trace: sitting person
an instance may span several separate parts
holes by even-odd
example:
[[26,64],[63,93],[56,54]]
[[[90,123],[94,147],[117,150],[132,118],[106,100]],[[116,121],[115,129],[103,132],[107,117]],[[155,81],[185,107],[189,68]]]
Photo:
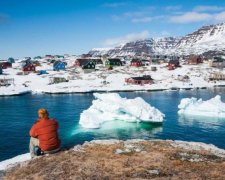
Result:
[[44,154],[49,154],[57,152],[60,150],[60,140],[59,140],[57,131],[59,126],[58,125],[57,121],[49,118],[49,114],[47,110],[43,109],[38,110],[38,114],[39,120],[37,120],[30,130],[30,137],[31,135],[30,142],[30,147],[29,145],[31,157],[33,158],[36,156]]

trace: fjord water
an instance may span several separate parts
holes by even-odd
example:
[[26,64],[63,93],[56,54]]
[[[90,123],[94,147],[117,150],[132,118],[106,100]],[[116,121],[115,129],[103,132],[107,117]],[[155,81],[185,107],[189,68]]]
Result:
[[137,123],[131,123],[120,121],[107,122],[99,129],[85,129],[79,126],[80,113],[91,105],[94,96],[91,94],[50,95],[29,95],[9,97],[0,97],[0,161],[28,152],[29,136],[29,130],[32,125],[37,119],[37,115],[36,113],[39,108],[43,107],[48,109],[52,118],[56,118],[60,125],[59,133],[63,148],[68,148],[81,143],[95,139],[110,139],[114,138],[123,140],[132,138],[151,139],[167,139],[193,141],[209,143],[225,149],[225,119],[198,117],[179,117],[177,113],[178,109],[177,107],[182,98],[191,97],[201,98],[204,100],[210,99],[216,95],[221,95],[224,102],[225,102],[225,89],[221,88],[222,89],[201,90],[179,91],[144,92],[138,92],[120,93],[120,96],[130,98],[141,97],[146,101],[157,108],[167,116],[163,124]]

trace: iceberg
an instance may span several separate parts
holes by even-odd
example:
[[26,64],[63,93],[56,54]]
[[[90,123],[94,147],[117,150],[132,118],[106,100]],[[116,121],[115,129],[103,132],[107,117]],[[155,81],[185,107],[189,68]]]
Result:
[[88,109],[83,111],[80,116],[80,120],[79,123],[82,127],[87,128],[100,128],[102,123],[109,121],[120,120],[130,122],[152,122],[159,123],[163,122],[165,115],[162,113],[157,109],[146,102],[141,98],[139,97],[132,99],[123,98],[117,93],[109,93],[104,94],[94,93],[94,95],[95,99],[93,100],[92,105]]
[[221,118],[225,118],[225,102],[224,104],[221,100],[221,96],[218,95],[213,98],[205,101],[204,101],[201,99],[198,100],[197,98],[183,98],[178,106],[179,109],[178,114],[183,115],[200,116]]

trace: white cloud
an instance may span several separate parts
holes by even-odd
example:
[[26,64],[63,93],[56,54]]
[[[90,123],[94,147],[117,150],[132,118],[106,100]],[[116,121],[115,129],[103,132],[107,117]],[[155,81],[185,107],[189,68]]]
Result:
[[220,22],[224,22],[225,20],[225,12],[221,12],[221,13],[216,14],[214,17],[215,20]]
[[172,23],[176,23],[181,24],[189,23],[206,22],[218,23],[219,22],[225,22],[225,11],[221,11],[223,12],[215,13],[209,13],[191,12],[187,12],[183,14],[174,16],[169,16],[169,17],[168,21]]
[[151,16],[153,17],[147,16],[139,17],[131,19],[131,22],[136,23],[147,23],[152,21],[161,19],[165,19],[166,16],[160,15],[162,16]]
[[216,11],[221,11],[225,9],[225,7],[217,6],[196,6],[193,10],[193,11],[197,12],[201,12]]
[[207,21],[212,19],[212,15],[207,13],[190,12],[189,12],[187,12],[181,15],[173,16],[171,16],[169,18],[169,22],[176,23],[181,23],[181,24],[197,22]]
[[[115,15],[111,16],[112,20],[115,21],[128,21],[134,23],[147,23],[159,20],[165,21],[169,23],[183,24],[194,23],[206,22],[210,23],[225,22],[225,6],[196,6],[190,11],[182,11],[182,6],[180,5],[176,5],[172,6],[158,7],[153,6],[147,7],[140,9],[139,7],[139,11],[127,12],[117,15]],[[151,11],[155,10],[157,8],[159,12],[161,10],[163,15],[159,16],[154,16]]]
[[124,44],[128,42],[134,41],[147,39],[149,36],[149,32],[147,31],[142,31],[144,32],[136,33],[131,33],[124,36],[114,38],[106,39],[103,43],[104,46],[107,46],[112,47],[120,45],[120,44]]

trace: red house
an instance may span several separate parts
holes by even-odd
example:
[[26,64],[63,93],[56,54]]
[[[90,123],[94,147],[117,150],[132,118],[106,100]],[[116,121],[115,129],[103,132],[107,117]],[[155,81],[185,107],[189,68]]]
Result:
[[4,69],[11,68],[12,67],[12,63],[8,62],[1,62],[0,65],[1,68]]
[[196,65],[204,62],[203,61],[203,60],[201,56],[197,56],[193,55],[194,56],[190,56],[187,61],[188,63],[188,64],[192,65]]
[[136,77],[126,78],[125,81],[127,84],[140,85],[149,84],[153,84],[153,79],[150,77],[152,76],[146,75],[141,77]]
[[141,60],[137,59],[134,59],[132,60],[130,65],[134,67],[139,67],[143,66],[143,64]]
[[24,66],[23,69],[24,72],[35,72],[36,70],[36,66],[33,64],[28,64]]
[[180,65],[179,60],[170,60],[168,64],[168,70],[173,70],[178,67],[180,67]]

